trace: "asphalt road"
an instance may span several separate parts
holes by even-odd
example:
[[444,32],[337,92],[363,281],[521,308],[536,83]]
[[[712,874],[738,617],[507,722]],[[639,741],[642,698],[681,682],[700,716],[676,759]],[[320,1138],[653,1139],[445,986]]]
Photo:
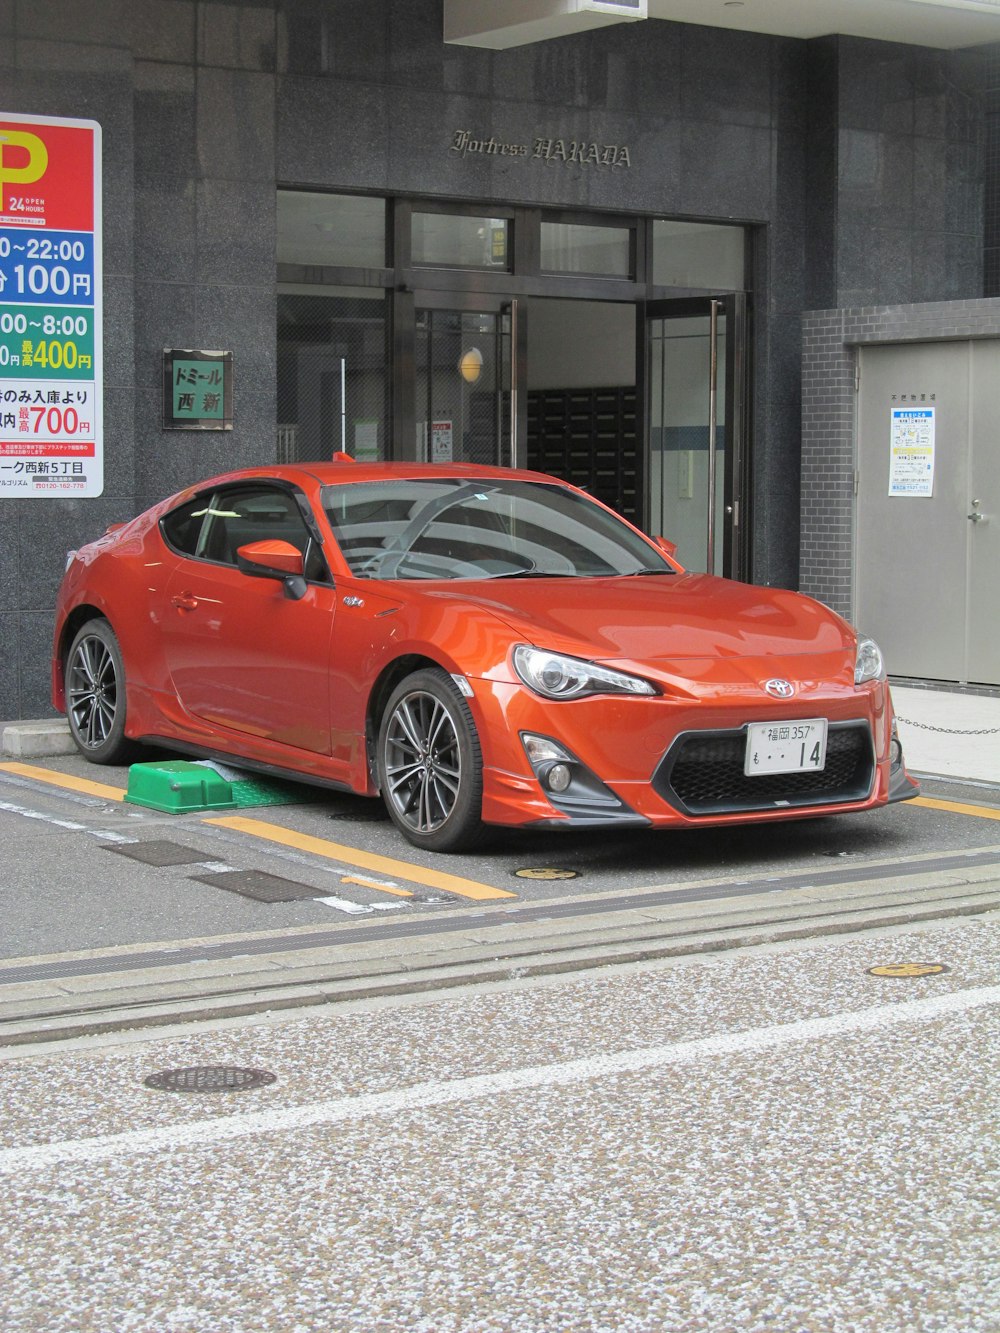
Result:
[[570,836],[498,833],[475,856],[447,857],[415,853],[372,802],[286,785],[277,794],[285,803],[170,814],[124,801],[129,772],[94,768],[74,756],[40,762],[0,764],[0,832],[6,852],[1,883],[0,1046],[149,1024],[259,1012],[663,957],[994,910],[1000,906],[1000,804],[998,788],[941,783],[918,800],[866,815],[687,833]]
[[[129,771],[95,767],[69,757],[0,764],[0,835],[5,851],[0,897],[4,921],[0,958],[294,927],[497,903],[557,901],[566,896],[618,893],[645,886],[681,886],[707,878],[737,881],[797,870],[826,873],[832,868],[994,848],[1000,866],[1000,786],[925,781],[922,798],[865,815],[680,833],[564,834],[498,831],[477,854],[445,857],[417,852],[392,827],[377,802],[296,786],[284,790],[304,803],[253,807],[238,811],[166,814],[121,802]],[[234,869],[286,880],[292,900],[266,901],[240,893]],[[168,864],[145,864],[136,857],[150,844]]]

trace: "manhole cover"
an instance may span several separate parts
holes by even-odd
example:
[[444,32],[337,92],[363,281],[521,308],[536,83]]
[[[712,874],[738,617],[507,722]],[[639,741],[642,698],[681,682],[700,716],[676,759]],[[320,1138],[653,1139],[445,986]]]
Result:
[[893,964],[875,966],[867,970],[871,975],[880,977],[897,978],[916,978],[947,973],[950,969],[945,965],[938,963],[905,962]]
[[264,1087],[276,1082],[276,1075],[267,1071],[223,1066],[205,1066],[163,1071],[149,1075],[143,1081],[146,1087],[157,1090],[188,1093],[234,1092]]
[[196,881],[265,903],[304,901],[323,896],[323,890],[260,871],[234,871],[219,872],[203,876],[191,876]]
[[516,877],[535,880],[567,880],[579,877],[579,872],[570,869],[554,867],[539,867],[535,868],[522,868],[513,872]]
[[203,862],[212,858],[209,853],[190,848],[168,840],[147,840],[132,844],[104,845],[104,849],[150,866],[165,867]]

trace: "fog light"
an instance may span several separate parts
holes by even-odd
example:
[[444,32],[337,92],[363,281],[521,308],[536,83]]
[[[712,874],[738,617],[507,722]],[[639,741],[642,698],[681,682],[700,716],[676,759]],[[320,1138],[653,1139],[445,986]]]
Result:
[[570,767],[563,763],[556,763],[546,772],[544,781],[549,790],[558,793],[566,792],[572,780],[572,773]]
[[899,767],[903,760],[903,755],[901,743],[897,737],[893,735],[890,745],[890,764],[893,769]]

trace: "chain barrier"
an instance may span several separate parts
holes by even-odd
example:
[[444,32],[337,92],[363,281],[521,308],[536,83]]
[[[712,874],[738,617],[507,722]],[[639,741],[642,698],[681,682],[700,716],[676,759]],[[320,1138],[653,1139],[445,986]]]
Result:
[[909,726],[919,729],[943,734],[961,736],[975,736],[996,735],[1000,734],[1000,727],[973,729],[948,728],[919,722],[897,715],[896,716],[897,721]]

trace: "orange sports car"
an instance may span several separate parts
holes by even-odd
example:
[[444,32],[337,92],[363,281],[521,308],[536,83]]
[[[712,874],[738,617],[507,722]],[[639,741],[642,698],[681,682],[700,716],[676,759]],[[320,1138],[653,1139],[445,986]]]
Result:
[[442,851],[468,848],[489,824],[558,828],[695,827],[867,810],[918,792],[905,770],[880,649],[830,610],[800,594],[683,572],[668,542],[651,540],[600,503],[566,483],[536,473],[472,466],[353,463],[348,460],[236,471],[191,487],[70,555],[57,601],[52,693],[83,756],[97,763],[122,763],[139,740],[372,796],[380,794],[393,821],[415,846]]

